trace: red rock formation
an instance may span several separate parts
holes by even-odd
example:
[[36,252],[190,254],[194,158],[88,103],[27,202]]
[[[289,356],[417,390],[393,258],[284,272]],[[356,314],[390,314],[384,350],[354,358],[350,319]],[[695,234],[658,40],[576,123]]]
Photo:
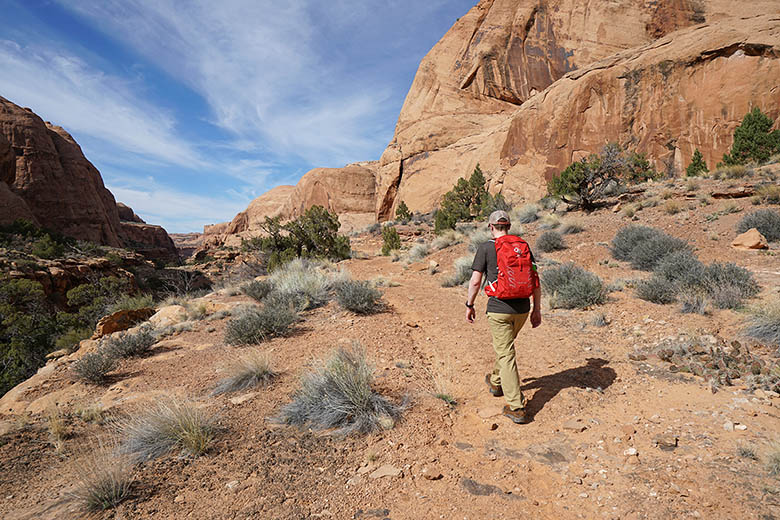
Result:
[[146,224],[146,222],[137,215],[133,210],[133,209],[121,202],[117,202],[117,208],[120,221],[125,222],[133,222],[137,223]]
[[66,235],[103,244],[120,247],[122,243],[119,237],[119,219],[114,198],[104,186],[98,171],[84,156],[79,146],[67,132],[61,128],[45,123],[29,109],[23,109],[0,96],[0,132],[10,144],[16,156],[15,172],[10,180],[6,181],[13,192],[26,201],[28,207],[41,225],[61,232]]
[[143,223],[122,221],[120,224],[120,236],[124,244],[147,258],[162,260],[167,262],[178,263],[180,259],[178,251],[173,241],[166,231],[162,227]]

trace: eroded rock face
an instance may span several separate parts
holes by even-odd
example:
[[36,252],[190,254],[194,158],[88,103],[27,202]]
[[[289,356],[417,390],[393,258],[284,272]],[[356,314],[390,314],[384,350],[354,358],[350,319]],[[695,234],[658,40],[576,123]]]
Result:
[[[480,163],[492,190],[523,197],[536,197],[544,192],[549,171],[562,169],[571,162],[571,149],[561,152],[562,138],[554,144],[534,144],[531,150],[521,149],[515,137],[507,148],[508,119],[522,125],[527,140],[542,141],[548,137],[531,134],[539,124],[563,129],[558,133],[598,141],[598,146],[576,150],[583,153],[597,150],[604,143],[624,136],[619,130],[626,121],[620,110],[604,112],[605,127],[589,126],[585,137],[562,128],[577,129],[578,113],[561,114],[550,102],[538,107],[548,94],[563,78],[580,79],[588,67],[614,66],[614,61],[599,66],[597,62],[631,48],[636,58],[655,48],[652,42],[673,32],[705,22],[727,29],[729,21],[780,10],[777,2],[761,1],[739,6],[738,19],[734,4],[718,0],[670,0],[655,2],[630,2],[555,0],[541,2],[502,0],[484,0],[458,21],[423,60],[399,116],[395,136],[381,158],[377,182],[377,213],[380,219],[391,217],[398,202],[403,199],[412,210],[429,210],[436,206],[442,194]],[[683,70],[697,63],[684,61],[692,55],[690,38],[680,43],[676,37],[664,42],[664,70]],[[524,161],[526,152],[538,155],[554,152],[538,173],[538,161],[513,179],[507,173]],[[699,55],[732,45],[751,31],[730,35],[721,30],[720,41],[709,39],[709,49],[699,48]],[[719,99],[718,110],[725,104],[730,112],[741,107],[744,94],[732,106],[727,96],[732,93],[731,87],[722,96],[714,87],[705,90]],[[677,86],[670,77],[661,90],[668,96],[689,94],[690,83]],[[633,95],[662,97],[660,92],[649,90],[658,86],[633,81]],[[711,131],[710,121],[692,120],[701,135]],[[653,130],[636,125],[630,129],[640,133],[633,139],[641,141]],[[613,76],[611,88],[624,89],[627,81]],[[585,108],[574,100],[560,97],[555,102]],[[716,124],[716,142],[727,138]],[[730,78],[735,88],[743,79]],[[705,83],[721,80],[707,76]],[[525,106],[530,103],[538,108],[531,111]],[[677,119],[687,117],[682,110]]]
[[117,201],[117,208],[120,221],[127,222],[132,222],[144,224],[147,223],[137,215],[135,213],[133,209],[125,204]]
[[226,226],[218,224],[213,226],[207,226],[211,229],[203,229],[206,234],[235,234],[252,230],[257,230],[264,221],[265,217],[275,217],[281,215],[285,207],[289,202],[291,196],[295,190],[294,186],[283,185],[274,188],[252,201],[246,210],[240,213]]
[[168,262],[178,263],[180,259],[178,251],[173,241],[166,231],[162,227],[143,223],[122,221],[120,224],[120,237],[127,246],[140,253],[147,258],[154,259],[159,259]]
[[16,157],[15,171],[6,182],[12,191],[24,200],[38,222],[42,225],[73,237],[118,247],[122,245],[119,235],[119,219],[115,201],[112,195],[105,187],[98,171],[84,156],[79,146],[67,132],[60,127],[45,123],[29,109],[23,109],[0,96],[0,132],[10,144]]

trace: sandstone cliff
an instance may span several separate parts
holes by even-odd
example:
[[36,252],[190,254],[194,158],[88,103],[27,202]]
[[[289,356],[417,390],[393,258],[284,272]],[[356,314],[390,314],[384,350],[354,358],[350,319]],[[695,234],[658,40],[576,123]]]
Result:
[[7,223],[19,218],[25,218],[39,225],[76,238],[116,247],[134,247],[151,258],[178,260],[178,255],[171,239],[162,227],[145,224],[129,207],[117,203],[109,190],[105,188],[99,172],[85,157],[79,145],[63,128],[45,122],[29,109],[21,108],[0,96],[0,223]]

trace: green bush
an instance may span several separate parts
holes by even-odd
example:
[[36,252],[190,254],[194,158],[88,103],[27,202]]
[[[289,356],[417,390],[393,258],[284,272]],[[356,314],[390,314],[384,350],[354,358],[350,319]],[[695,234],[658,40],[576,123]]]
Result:
[[615,193],[625,182],[641,182],[657,175],[643,155],[624,152],[618,145],[613,143],[604,147],[600,154],[592,154],[570,165],[562,172],[552,178],[548,184],[549,194],[559,198],[568,204],[578,206],[588,211],[596,208],[599,202],[609,195]]
[[59,349],[66,349],[71,352],[82,340],[90,338],[93,332],[93,329],[85,328],[71,328],[56,338],[55,347]]
[[318,430],[335,429],[336,434],[345,435],[353,433],[368,433],[381,428],[387,429],[392,427],[403,409],[372,389],[373,371],[366,361],[364,351],[357,345],[350,349],[339,348],[329,359],[316,365],[314,369],[302,378],[300,388],[296,393],[292,402],[282,408],[280,419],[283,423],[302,427],[307,426]]
[[550,303],[553,308],[565,308],[569,309],[576,308],[584,309],[590,306],[602,304],[606,301],[607,291],[601,279],[596,275],[583,269],[572,262],[546,268],[542,273],[541,289],[544,293],[550,295]]
[[543,233],[538,238],[536,242],[536,249],[542,252],[547,253],[566,249],[566,245],[561,234],[559,232],[551,230]]
[[766,163],[772,155],[780,152],[780,130],[772,130],[774,122],[756,106],[752,111],[746,114],[740,126],[735,129],[733,145],[729,154],[723,154],[723,165],[741,165],[752,161],[758,164]]
[[267,301],[261,308],[254,307],[243,309],[228,321],[225,334],[225,342],[232,345],[245,344],[257,344],[274,337],[287,335],[290,331],[292,326],[298,319],[297,313],[290,306],[275,304]]
[[32,254],[38,257],[46,259],[53,259],[62,257],[64,251],[64,247],[53,239],[49,234],[45,234],[43,237],[35,241],[32,245]]
[[[485,186],[486,181],[478,164],[468,180],[461,178],[452,189],[443,196],[440,207],[436,213],[434,229],[437,234],[444,232],[448,229],[455,229],[456,222],[463,221],[469,221],[481,215],[488,202],[488,193]],[[490,204],[496,203],[494,198]]]
[[401,246],[400,237],[395,227],[390,225],[382,227],[382,239],[383,237],[382,255],[387,256],[389,255],[391,251],[398,250]]
[[336,297],[337,301],[341,307],[352,312],[365,315],[379,312],[384,309],[384,305],[381,300],[382,292],[374,288],[369,282],[354,280],[344,280],[336,286]]
[[768,209],[762,209],[749,214],[742,218],[737,225],[737,233],[743,233],[752,228],[756,228],[769,242],[780,241],[780,212]]
[[701,153],[697,147],[694,152],[691,162],[686,169],[686,175],[689,177],[694,177],[709,172],[709,171]]
[[411,220],[412,216],[406,203],[402,200],[399,204],[396,210],[396,219],[403,223],[407,223]]
[[351,251],[349,238],[338,234],[340,223],[337,215],[320,206],[314,205],[301,216],[284,224],[281,223],[281,217],[266,217],[264,223],[259,226],[264,235],[243,242],[241,247],[247,250],[261,250],[267,257],[267,267],[271,271],[295,258],[324,258],[332,260],[342,260],[350,257]]

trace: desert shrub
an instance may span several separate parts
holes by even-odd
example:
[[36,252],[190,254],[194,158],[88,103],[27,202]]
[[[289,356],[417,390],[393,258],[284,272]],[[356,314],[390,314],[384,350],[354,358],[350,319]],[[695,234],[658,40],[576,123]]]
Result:
[[273,286],[277,297],[295,303],[295,309],[300,312],[306,310],[316,308],[325,304],[330,300],[332,281],[315,262],[303,259],[295,259],[274,271],[269,277],[269,281]]
[[412,263],[417,262],[421,260],[429,254],[431,249],[429,245],[425,243],[420,244],[415,244],[409,251],[407,258],[408,263]]
[[767,455],[766,466],[768,471],[770,475],[775,476],[780,475],[780,444],[775,442],[775,443],[770,444],[769,449]]
[[772,155],[780,152],[780,130],[771,130],[775,123],[756,106],[743,119],[742,124],[735,129],[733,144],[729,154],[723,154],[723,165],[741,165],[751,162],[760,164],[768,161]]
[[737,233],[743,233],[752,228],[756,228],[768,241],[772,242],[780,240],[780,212],[768,209],[762,209],[751,213],[742,218],[737,225]]
[[680,312],[684,314],[696,314],[705,315],[709,314],[709,300],[705,292],[697,291],[695,292],[685,293],[678,295],[678,300],[681,305]]
[[273,284],[267,280],[254,280],[245,284],[240,287],[241,292],[257,301],[262,301],[273,289]]
[[669,200],[664,206],[664,212],[670,215],[674,215],[682,211],[682,207],[678,201]]
[[448,230],[438,236],[433,240],[432,245],[433,249],[437,250],[441,250],[454,245],[461,243],[463,239],[463,235],[455,230]]
[[411,220],[412,216],[406,203],[402,200],[401,200],[396,210],[396,219],[402,223],[406,223]]
[[49,234],[46,234],[32,244],[32,254],[38,257],[46,259],[54,259],[62,256],[64,252],[64,247],[53,239]]
[[117,300],[110,306],[109,310],[111,313],[123,310],[134,310],[146,308],[154,308],[154,300],[153,296],[149,294],[135,295],[124,294],[118,296]]
[[712,177],[719,179],[731,179],[729,180],[741,179],[752,174],[752,170],[743,165],[730,165],[726,166],[720,165],[714,173]]
[[558,231],[563,235],[572,234],[577,234],[581,232],[585,229],[583,225],[578,222],[573,222],[567,221],[563,223]]
[[336,286],[336,297],[338,302],[341,307],[357,314],[371,314],[382,311],[384,306],[381,300],[382,292],[371,286],[371,282],[354,280],[346,280]]
[[542,291],[550,296],[550,303],[553,308],[583,308],[604,303],[607,292],[601,279],[596,275],[583,269],[572,262],[546,268],[542,273]]
[[267,354],[257,349],[251,349],[246,353],[234,360],[226,369],[226,376],[217,383],[212,395],[219,395],[225,393],[246,390],[258,386],[265,386],[271,383],[278,375],[271,367],[270,360]]
[[208,450],[218,431],[215,418],[192,403],[171,399],[162,399],[148,405],[148,408],[118,423],[117,426],[120,436],[119,452],[129,457],[135,463],[148,461],[175,450],[179,450],[186,455],[193,456],[202,455]]
[[554,176],[548,184],[548,190],[550,194],[559,198],[569,204],[579,206],[586,210],[593,210],[602,199],[617,192],[625,182],[641,182],[657,175],[645,157],[640,154],[624,152],[618,145],[613,143],[604,147],[600,154],[592,154],[570,165],[558,175]]
[[705,278],[706,270],[705,266],[698,260],[690,250],[679,250],[671,253],[665,256],[659,261],[654,270],[654,275],[674,285],[676,291],[692,289],[700,286]]
[[382,248],[382,255],[387,256],[393,251],[400,249],[401,246],[400,237],[395,227],[387,225],[382,228],[383,245]]
[[442,284],[443,287],[452,287],[464,285],[470,280],[473,272],[471,268],[473,260],[472,256],[464,256],[456,259],[453,263],[453,271],[451,275],[443,279]]
[[441,205],[435,215],[434,230],[438,235],[448,229],[454,229],[458,221],[470,221],[481,214],[488,195],[485,178],[478,164],[468,180],[460,178],[454,187],[442,197]]
[[750,309],[745,330],[746,334],[760,341],[780,346],[780,299],[775,301]]
[[547,253],[566,249],[566,246],[561,234],[559,232],[550,230],[543,233],[539,236],[536,242],[536,249],[542,252]]
[[541,230],[551,230],[560,227],[561,223],[561,218],[557,215],[552,214],[544,216],[540,219],[538,227]]
[[646,240],[640,241],[632,250],[630,254],[630,262],[633,268],[641,270],[650,271],[667,255],[673,252],[687,250],[689,249],[688,243],[683,240],[668,235],[658,230],[656,235]]
[[768,184],[759,187],[756,191],[756,199],[759,203],[770,204],[780,204],[780,187],[776,184]]
[[744,300],[757,295],[760,289],[757,283],[749,271],[732,263],[723,263],[715,262],[706,267],[703,284],[711,299],[714,306],[721,309],[735,309],[741,307]]
[[264,235],[242,242],[242,248],[246,250],[260,250],[267,258],[267,267],[271,271],[296,258],[320,258],[338,260],[349,258],[351,250],[349,238],[338,234],[340,223],[337,215],[316,204],[310,208],[300,217],[282,224],[281,217],[266,217],[264,223],[259,226]]
[[492,239],[492,235],[490,231],[484,227],[480,227],[468,234],[469,247],[469,251],[476,252],[479,246],[484,243]]
[[654,228],[644,226],[630,225],[620,229],[612,241],[611,246],[611,252],[614,258],[618,260],[627,261],[631,260],[631,253],[638,244],[642,242],[658,236],[661,232]]
[[229,344],[256,344],[278,336],[283,336],[289,333],[292,326],[299,318],[292,305],[285,305],[273,300],[267,300],[261,308],[254,307],[244,308],[237,312],[227,323],[225,334],[225,342]]
[[678,289],[673,283],[659,276],[651,276],[650,278],[639,283],[636,289],[636,293],[638,298],[658,304],[667,304],[675,302]]
[[538,220],[539,206],[531,203],[532,204],[527,204],[513,211],[510,216],[512,223],[528,224]]
[[293,401],[282,408],[280,419],[286,424],[311,427],[315,429],[335,429],[335,433],[345,435],[352,433],[368,433],[380,428],[391,428],[400,416],[402,408],[372,389],[373,371],[367,362],[364,351],[356,344],[351,349],[339,348],[329,359],[317,363],[311,372],[303,376],[300,389],[295,393]]
[[108,373],[117,368],[117,359],[102,349],[88,353],[74,363],[73,370],[76,377],[85,382],[93,384],[104,384],[108,378]]
[[130,496],[132,485],[132,466],[126,458],[115,454],[113,446],[94,446],[81,458],[74,461],[75,489],[71,495],[84,510],[91,513],[111,509]]
[[140,300],[133,299],[126,296],[131,292],[130,280],[110,276],[101,278],[95,281],[79,285],[69,290],[66,294],[69,308],[77,309],[74,313],[62,312],[58,314],[58,320],[68,327],[94,328],[102,317],[115,312],[117,303],[123,301],[127,307],[131,307]]
[[686,169],[686,175],[689,177],[694,177],[709,172],[709,171],[701,153],[697,147],[694,152],[691,162]]
[[139,327],[137,331],[133,333],[127,332],[123,333],[116,337],[110,337],[101,348],[109,355],[118,359],[142,355],[148,352],[157,341],[157,335],[153,326],[147,324]]
[[481,208],[481,216],[486,219],[493,212],[499,210],[509,212],[512,210],[512,204],[506,201],[502,193],[498,193],[492,196],[489,192],[483,197]]

